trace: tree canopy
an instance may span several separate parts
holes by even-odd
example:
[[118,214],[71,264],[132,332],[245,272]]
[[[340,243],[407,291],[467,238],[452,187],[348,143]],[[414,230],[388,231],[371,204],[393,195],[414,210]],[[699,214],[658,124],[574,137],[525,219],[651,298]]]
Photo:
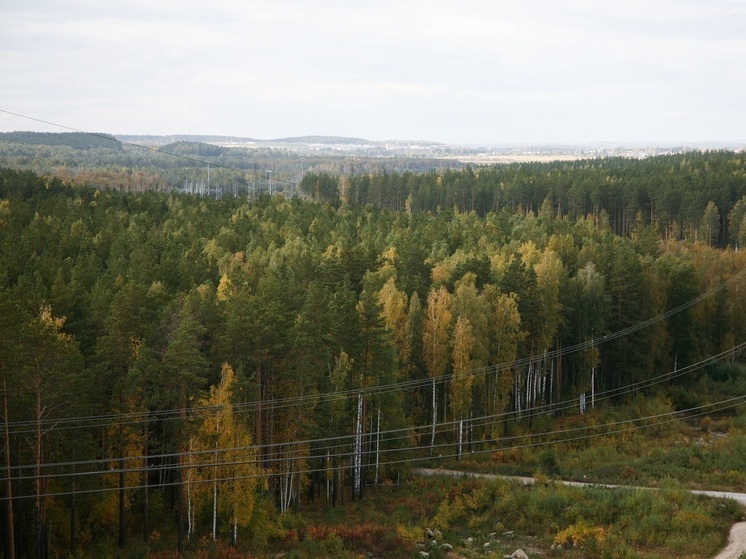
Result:
[[[652,379],[724,352],[738,361],[745,334],[746,255],[734,247],[740,238],[746,189],[746,158],[741,154],[715,152],[631,162],[616,159],[541,165],[516,165],[419,174],[305,175],[300,196],[229,196],[218,198],[156,191],[132,192],[82,186],[28,172],[0,169],[0,384],[7,395],[6,478],[12,478],[17,541],[44,557],[73,549],[77,539],[61,526],[77,526],[79,542],[121,529],[133,535],[137,517],[146,526],[183,526],[184,538],[231,534],[231,541],[266,541],[273,529],[273,510],[289,511],[325,492],[330,503],[363,496],[365,485],[398,478],[410,457],[463,452],[465,446],[489,448],[511,425],[530,420],[540,410],[561,415],[578,411],[559,404]],[[698,375],[676,379],[677,386],[692,386]]]

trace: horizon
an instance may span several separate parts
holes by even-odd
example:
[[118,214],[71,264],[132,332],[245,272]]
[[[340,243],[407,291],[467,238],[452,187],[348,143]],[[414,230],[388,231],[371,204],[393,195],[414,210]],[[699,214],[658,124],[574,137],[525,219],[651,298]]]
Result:
[[[88,131],[49,122],[45,122],[35,128],[0,130],[0,134],[21,133],[73,133],[88,134],[96,136],[109,135],[124,143],[129,142],[121,138],[193,138],[235,140],[268,144],[277,143],[294,143],[303,144],[302,140],[307,140],[307,144],[322,143],[333,145],[341,145],[362,142],[375,144],[398,143],[402,144],[453,147],[497,149],[523,149],[536,148],[543,149],[556,148],[615,149],[628,148],[633,149],[652,148],[715,149],[746,149],[746,140],[680,140],[666,141],[644,140],[620,141],[606,140],[574,142],[568,141],[546,142],[535,141],[515,142],[452,142],[422,138],[393,138],[379,139],[333,134],[310,134],[263,138],[253,135],[242,135],[211,133],[161,133],[157,134],[143,133],[118,133],[106,131]],[[24,115],[15,114],[0,108],[0,114],[8,114],[22,119],[40,122],[36,118]],[[327,140],[322,142],[313,142],[312,139]],[[344,140],[339,142],[333,142],[328,140]]]

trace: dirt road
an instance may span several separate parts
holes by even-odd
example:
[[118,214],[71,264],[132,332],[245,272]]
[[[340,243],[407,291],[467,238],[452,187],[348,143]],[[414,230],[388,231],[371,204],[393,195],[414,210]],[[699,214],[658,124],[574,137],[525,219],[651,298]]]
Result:
[[[728,545],[713,559],[737,559],[746,552],[746,522],[741,522],[733,525],[730,532]],[[429,476],[441,475],[456,477],[498,478],[515,480],[525,484],[534,484],[534,478],[526,477],[502,476],[494,474],[486,474],[466,472],[454,470],[434,469],[423,468],[415,470],[416,474]],[[691,493],[713,497],[733,499],[746,506],[746,493],[692,490]],[[629,486],[602,484],[595,484],[579,482],[561,481],[564,485],[579,487],[596,487],[640,489]]]
[[731,529],[729,536],[729,544],[713,559],[738,559],[742,554],[746,553],[746,522],[742,522],[734,525]]

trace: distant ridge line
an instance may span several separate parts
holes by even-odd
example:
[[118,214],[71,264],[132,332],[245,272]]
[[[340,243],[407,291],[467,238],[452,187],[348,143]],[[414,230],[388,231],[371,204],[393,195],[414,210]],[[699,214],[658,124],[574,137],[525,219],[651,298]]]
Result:
[[271,145],[276,144],[311,144],[334,145],[367,145],[382,146],[389,145],[406,146],[411,144],[433,146],[444,145],[438,142],[421,140],[372,140],[356,137],[317,135],[311,135],[266,139],[261,139],[250,137],[215,135],[181,134],[149,135],[115,134],[116,139],[125,142],[155,145],[162,145],[180,142],[195,142],[219,144],[245,144],[250,143]]

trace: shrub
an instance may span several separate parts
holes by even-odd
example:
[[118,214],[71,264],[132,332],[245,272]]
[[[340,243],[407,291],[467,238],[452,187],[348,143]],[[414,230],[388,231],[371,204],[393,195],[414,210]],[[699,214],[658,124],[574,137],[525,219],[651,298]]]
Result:
[[606,538],[606,531],[603,527],[597,526],[590,526],[583,521],[572,525],[561,531],[554,537],[554,546],[567,548],[574,547],[582,548],[592,543],[602,543]]

